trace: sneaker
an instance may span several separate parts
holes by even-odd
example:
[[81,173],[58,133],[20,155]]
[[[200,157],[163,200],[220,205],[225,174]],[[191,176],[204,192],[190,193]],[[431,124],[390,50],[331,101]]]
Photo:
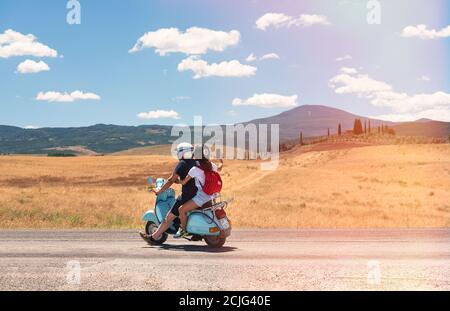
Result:
[[139,232],[140,237],[149,244],[151,245],[155,245],[155,241],[152,237],[151,235],[147,235],[147,234],[143,232]]
[[185,237],[189,235],[187,232],[180,228],[177,233],[172,237],[177,238],[181,238]]
[[149,237],[147,234],[141,231],[140,230],[139,234],[142,239],[147,242]]

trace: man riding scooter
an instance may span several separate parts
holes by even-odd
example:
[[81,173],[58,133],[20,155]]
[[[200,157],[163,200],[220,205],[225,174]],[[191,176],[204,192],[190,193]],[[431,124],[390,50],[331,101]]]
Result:
[[[182,193],[176,200],[174,205],[158,228],[153,234],[149,235],[143,232],[139,232],[140,236],[147,242],[154,245],[164,232],[166,232],[172,223],[179,215],[179,208],[184,204],[192,199],[197,194],[197,188],[193,179],[182,186]],[[171,187],[175,183],[179,183],[179,180],[185,179],[190,169],[196,165],[196,161],[193,159],[194,155],[194,147],[188,143],[182,143],[177,146],[177,155],[179,162],[170,177],[161,189],[157,190],[153,190],[156,195],[162,193]]]

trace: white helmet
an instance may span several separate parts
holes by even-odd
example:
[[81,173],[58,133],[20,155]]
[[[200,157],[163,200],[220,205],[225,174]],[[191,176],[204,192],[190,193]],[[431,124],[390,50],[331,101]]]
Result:
[[178,159],[192,159],[194,150],[194,147],[189,143],[180,143],[177,147],[177,155]]

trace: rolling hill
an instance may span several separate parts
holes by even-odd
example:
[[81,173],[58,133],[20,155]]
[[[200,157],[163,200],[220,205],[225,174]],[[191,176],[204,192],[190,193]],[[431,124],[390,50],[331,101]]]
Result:
[[[331,134],[336,134],[339,122],[342,127],[342,131],[348,130],[353,128],[355,118],[360,118],[363,122],[369,118],[358,116],[339,109],[325,106],[315,105],[303,105],[277,115],[265,118],[250,121],[247,123],[264,124],[280,124],[280,138],[283,140],[297,139],[301,131],[305,137],[326,135],[329,127]],[[374,128],[382,124],[391,126],[395,123],[380,120],[370,119],[372,128]]]
[[[157,125],[125,126],[98,124],[93,126],[84,127],[27,129],[11,126],[0,126],[0,153],[7,154],[45,154],[53,152],[73,152],[77,154],[76,150],[83,150],[84,154],[89,153],[113,153],[135,148],[170,144],[177,138],[171,136],[171,126]],[[355,118],[360,118],[363,123],[370,120],[372,129],[382,124],[393,127],[398,135],[402,136],[448,137],[450,133],[450,122],[441,122],[425,119],[418,120],[414,122],[395,123],[358,116],[336,108],[317,105],[304,105],[271,117],[256,119],[243,124],[280,124],[280,141],[297,139],[301,131],[305,137],[320,136],[326,135],[329,128],[331,133],[335,135],[339,122],[342,126],[342,131],[352,129]]]
[[397,135],[408,136],[415,136],[438,137],[448,137],[450,134],[450,122],[446,122],[436,121],[426,119],[422,119],[414,122],[408,122],[397,124],[394,128],[396,131]]
[[151,125],[147,126],[123,126],[99,124],[94,126],[84,127],[25,129],[17,127],[7,126],[0,126],[0,153],[23,154],[42,154],[49,153],[49,150],[57,148],[76,146],[82,146],[97,153],[110,153],[137,147],[167,144],[173,139],[170,126]]

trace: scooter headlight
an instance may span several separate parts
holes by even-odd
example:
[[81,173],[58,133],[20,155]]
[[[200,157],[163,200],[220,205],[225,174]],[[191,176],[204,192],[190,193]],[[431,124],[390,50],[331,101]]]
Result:
[[160,189],[161,188],[162,188],[165,183],[165,180],[162,178],[158,178],[156,181],[156,188]]

